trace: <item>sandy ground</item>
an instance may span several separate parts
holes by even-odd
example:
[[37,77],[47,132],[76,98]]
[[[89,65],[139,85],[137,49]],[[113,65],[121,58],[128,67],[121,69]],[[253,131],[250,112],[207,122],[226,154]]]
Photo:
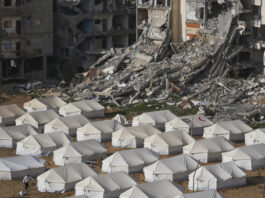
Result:
[[[261,169],[258,171],[247,171],[247,185],[242,187],[220,190],[221,193],[229,198],[263,198],[263,194],[265,191],[265,169]],[[16,181],[0,181],[0,198],[12,198],[16,197],[20,191],[24,189],[21,179]],[[67,192],[62,194],[54,193],[41,193],[37,191],[36,184],[36,180],[33,180],[30,185],[28,198],[62,198],[72,196],[74,195],[74,191]],[[29,101],[31,98],[25,95],[13,95],[0,94],[0,105],[16,103],[20,106],[23,106],[23,103]],[[0,158],[15,156],[15,149],[8,149],[0,148]],[[124,149],[112,147],[111,142],[103,143],[108,150],[107,157],[117,151],[126,150]],[[135,173],[130,175],[135,178],[136,178],[138,183],[144,183],[144,173]],[[47,157],[41,157],[47,161],[47,169],[56,167],[52,159],[52,155]],[[99,160],[91,166],[97,170],[99,174],[106,174],[101,171],[102,160]],[[114,110],[109,109],[104,119],[111,119],[117,112]],[[189,182],[187,181],[181,183],[177,183],[184,187],[186,193],[189,192],[187,188]],[[236,143],[235,147],[244,146],[244,143]],[[169,156],[161,156],[161,160],[162,159],[175,156],[177,155],[171,155]],[[195,139],[199,140],[202,137],[196,137]],[[95,121],[104,120],[102,119],[96,119]]]
[[[229,198],[261,198],[263,197],[265,181],[265,169],[261,169],[258,171],[247,171],[247,185],[242,187],[220,190],[221,193]],[[1,194],[0,197],[3,198],[15,197],[19,191],[23,190],[23,185],[21,181],[0,181],[0,190]],[[37,191],[36,184],[36,180],[33,180],[30,185],[29,194],[28,198],[61,198],[70,196],[74,195],[74,191],[67,192],[62,194],[54,193],[41,193]],[[0,158],[11,156],[15,156],[15,149],[6,149],[0,148]],[[111,142],[106,142],[104,144],[108,150],[108,156],[115,152],[121,150],[125,150],[127,149],[116,148],[111,146]],[[135,178],[139,184],[141,183],[145,183],[144,178],[144,173],[135,173],[130,175]],[[56,167],[52,160],[52,155],[47,157],[43,157],[41,158],[47,160],[47,167],[48,169]],[[91,166],[97,170],[99,174],[106,174],[101,171],[102,160],[99,160]],[[178,184],[182,185],[185,189],[185,193],[192,192],[187,189],[188,181],[183,182]],[[161,156],[162,159],[175,156],[177,155],[172,155],[168,156]],[[237,143],[236,146],[242,146],[245,144]]]

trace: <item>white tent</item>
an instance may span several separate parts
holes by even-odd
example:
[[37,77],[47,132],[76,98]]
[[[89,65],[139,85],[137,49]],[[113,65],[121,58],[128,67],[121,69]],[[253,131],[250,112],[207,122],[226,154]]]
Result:
[[63,166],[69,164],[85,162],[90,161],[94,161],[104,157],[107,151],[105,147],[101,144],[95,140],[86,140],[88,141],[77,142],[73,142],[62,147],[57,150],[54,151],[53,160],[57,166],[58,165]]
[[75,102],[70,103],[65,106],[60,108],[59,113],[64,116],[78,115],[81,114],[88,118],[91,118],[104,117],[104,106],[101,105],[97,102],[93,100],[85,100],[81,101]]
[[2,119],[2,124],[7,125],[5,126],[9,125],[13,125],[15,124],[15,120],[21,116],[25,114],[25,113],[19,106],[15,104],[11,104],[11,105],[0,106],[0,116]]
[[14,126],[4,127],[0,127],[0,147],[11,148],[15,147],[17,142],[22,140],[28,136],[31,135],[38,135],[37,130],[33,129],[34,128],[30,125],[22,125],[18,126]]
[[202,135],[203,133],[204,128],[215,124],[202,115],[190,115],[188,116],[178,117],[166,123],[166,131],[173,131],[171,130],[183,131],[190,134],[195,135]]
[[182,131],[174,131],[170,132],[167,132],[155,135],[145,138],[144,143],[144,147],[147,148],[151,149],[152,151],[156,152],[161,155],[167,155],[179,153],[182,153],[183,149],[183,146],[193,143],[195,140],[188,134]]
[[112,120],[116,120],[117,121],[121,124],[124,125],[128,125],[129,123],[124,115],[118,114],[116,116],[112,118]]
[[112,133],[122,128],[122,125],[118,122],[115,120],[102,120],[104,121],[90,122],[85,125],[85,126],[78,129],[77,130],[77,141],[81,141],[90,139],[94,139],[98,141],[99,142],[110,141],[112,136]]
[[207,139],[200,140],[188,145],[183,147],[183,153],[186,153],[192,156],[196,159],[201,162],[206,163],[213,161],[217,161],[221,160],[221,153],[230,151],[234,149],[233,143],[226,139],[226,138],[219,136],[220,137],[215,137]]
[[234,120],[230,121],[221,121],[211,126],[204,129],[204,132],[203,137],[206,138],[210,138],[216,136],[223,136],[228,139],[232,141],[244,141],[246,132],[247,133],[253,131],[253,129],[246,124],[240,120]]
[[59,115],[52,110],[48,110],[46,111],[33,112],[27,113],[26,114],[16,119],[16,125],[20,125],[29,124],[33,126],[41,131],[43,131],[44,127],[44,125],[55,119],[59,117]]
[[132,124],[133,126],[137,126],[145,124],[151,124],[159,129],[163,131],[165,128],[165,123],[166,123],[176,118],[177,116],[172,113],[171,111],[167,110],[163,110],[161,111],[157,111],[144,113],[140,115],[133,118]]
[[113,133],[112,134],[112,146],[126,148],[132,148],[143,147],[144,139],[153,135],[159,134],[162,132],[160,131],[151,125],[149,123],[148,125],[144,125],[131,127],[124,127],[117,131]]
[[222,195],[217,192],[218,191],[212,190],[208,190],[206,191],[191,193],[184,194],[184,198],[224,198],[226,197]]
[[128,190],[120,195],[119,198],[162,198],[160,197],[167,198],[183,198],[183,194],[182,189],[181,189],[175,184],[174,184],[167,180],[164,180],[160,181],[150,183],[140,184],[139,184],[132,187]]
[[31,135],[22,140],[18,142],[17,143],[16,154],[19,155],[32,155],[36,156],[41,155],[48,155],[53,151],[71,142],[71,139],[63,132],[55,132],[57,133],[45,134]]
[[199,163],[190,156],[186,154],[185,154],[174,157],[160,160],[151,165],[146,167],[143,169],[145,177],[145,181],[150,182],[158,181],[162,180],[167,179],[173,182],[174,181],[182,181],[187,179],[189,174],[197,168],[199,167]]
[[232,161],[238,166],[246,170],[254,170],[260,168],[264,168],[265,166],[265,144],[254,144],[256,145],[252,145],[241,147],[235,148],[235,149],[229,152],[222,153],[222,162],[227,162]]
[[115,173],[92,176],[87,178],[80,182],[75,185],[75,195],[86,195],[91,198],[117,198],[119,195],[133,186],[137,184],[136,183],[130,176],[123,172],[115,172]]
[[45,97],[36,99],[32,99],[31,101],[24,103],[23,107],[27,110],[27,112],[45,111],[51,109],[57,112],[58,112],[59,108],[60,108],[66,105],[66,101],[65,103],[63,100],[56,96],[47,96]]
[[56,192],[63,193],[69,190],[73,190],[76,183],[77,183],[90,176],[94,176],[98,174],[95,171],[85,164],[83,163],[79,163],[81,164],[74,164],[61,167],[54,168],[49,170],[41,175],[37,177],[37,185],[38,191],[43,192]]
[[51,133],[61,131],[65,132],[67,135],[76,136],[76,132],[78,128],[85,126],[86,124],[90,122],[87,118],[82,115],[74,115],[76,116],[60,117],[56,118],[48,123],[44,126],[44,133]]
[[79,195],[81,196],[77,196],[67,197],[68,198],[90,198],[88,196],[84,195]]
[[141,171],[144,167],[149,165],[155,162],[159,159],[159,155],[158,155],[152,151],[146,148],[142,148],[138,149],[135,149],[116,152],[107,158],[102,161],[102,171],[110,173],[111,172],[123,171],[126,172],[137,172]]
[[265,141],[265,128],[260,128],[258,129],[257,129],[249,133],[245,134],[245,144],[248,145],[258,144],[263,143],[264,145]]
[[45,171],[46,170],[45,165],[46,164],[45,160],[39,159],[35,157],[31,156],[16,156],[18,157],[1,158],[0,161],[0,180],[9,180],[20,179],[29,174],[31,177],[35,177],[39,175]]
[[216,190],[220,189],[236,187],[241,186],[246,184],[246,174],[238,167],[232,162],[228,162],[226,163],[216,164],[203,166],[189,175],[189,180],[188,189],[191,190],[199,191],[208,190]]

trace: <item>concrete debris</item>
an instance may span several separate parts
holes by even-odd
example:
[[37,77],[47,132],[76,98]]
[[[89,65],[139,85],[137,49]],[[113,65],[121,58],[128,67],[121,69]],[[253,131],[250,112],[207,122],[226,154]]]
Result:
[[[234,80],[225,77],[230,76],[236,71],[233,60],[245,49],[243,45],[239,45],[236,41],[248,30],[248,24],[238,19],[239,13],[243,11],[241,3],[240,6],[234,0],[230,0],[228,4],[226,1],[218,1],[219,5],[217,14],[209,8],[208,13],[209,17],[205,22],[205,28],[199,29],[191,40],[180,43],[171,43],[171,31],[170,26],[171,22],[171,7],[167,6],[160,9],[151,9],[149,19],[143,20],[139,27],[143,30],[136,43],[127,48],[112,49],[108,51],[90,67],[87,72],[76,75],[69,88],[62,89],[64,96],[75,98],[87,99],[96,97],[102,100],[121,106],[155,100],[159,101],[166,100],[170,97],[174,97],[182,99],[176,105],[183,109],[197,107],[205,107],[200,111],[206,114],[214,116],[213,120],[228,119],[237,119],[241,118],[250,121],[264,119],[262,107],[265,103],[264,99],[265,91],[263,87],[265,80],[264,76],[259,76],[255,79],[243,80],[242,79]],[[242,62],[237,62],[236,65],[243,65],[244,68],[248,68],[248,63]],[[141,1],[143,6],[151,6],[145,1]],[[191,3],[189,8],[192,12],[194,8]],[[199,20],[195,14],[192,20]]]

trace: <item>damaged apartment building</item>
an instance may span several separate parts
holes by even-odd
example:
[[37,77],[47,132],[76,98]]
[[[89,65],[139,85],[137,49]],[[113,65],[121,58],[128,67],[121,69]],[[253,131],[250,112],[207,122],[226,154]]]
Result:
[[231,8],[231,12],[233,19],[231,23],[230,32],[227,37],[228,42],[223,54],[226,54],[226,67],[233,67],[232,71],[238,71],[243,76],[247,76],[250,72],[263,73],[265,72],[265,0],[187,0],[186,12],[186,39],[191,39],[198,36],[201,30],[207,30],[209,27],[208,19],[217,18],[220,13]]
[[[218,50],[223,52],[225,58],[218,58],[222,63],[218,64],[219,70],[223,71],[223,67],[228,67],[239,72],[249,74],[249,71],[253,71],[259,73],[265,72],[265,54],[264,50],[265,36],[265,0],[180,0],[176,1],[172,0],[137,0],[137,39],[139,38],[145,27],[150,28],[156,24],[162,23],[163,20],[165,20],[163,16],[167,16],[166,13],[171,12],[167,20],[169,20],[171,40],[171,45],[177,45],[182,42],[188,41],[200,36],[216,31],[217,30],[213,30],[213,21],[221,17],[227,20],[227,27],[222,28],[224,29],[229,28],[229,34],[223,37],[227,36],[225,44]],[[158,32],[153,31],[153,34],[159,34],[164,32],[162,26]],[[226,16],[222,16],[223,13],[227,13]],[[221,27],[219,31],[223,31]]]
[[82,69],[87,70],[89,66],[95,62],[98,58],[104,54],[106,50],[113,48],[123,48],[133,44],[135,42],[136,34],[135,1],[129,0],[57,0],[57,11],[55,15],[56,32],[55,43],[56,56],[59,57],[60,63],[67,61],[76,56],[81,62]]
[[47,59],[53,55],[53,0],[0,0],[0,19],[1,23],[0,28],[0,82],[15,79],[46,79],[47,69]]

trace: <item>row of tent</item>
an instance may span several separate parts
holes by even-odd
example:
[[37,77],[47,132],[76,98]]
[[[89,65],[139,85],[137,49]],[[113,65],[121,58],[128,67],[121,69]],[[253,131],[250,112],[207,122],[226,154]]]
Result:
[[[44,124],[41,120],[48,119],[43,117],[53,116],[48,120],[50,121],[58,117],[59,117],[57,113],[65,117],[69,116],[78,115],[83,115],[87,118],[91,118],[104,117],[104,107],[95,101],[93,100],[84,100],[76,102],[72,102],[68,104],[58,97],[54,96],[48,96],[42,98],[34,99],[24,104],[23,108],[27,111],[27,113],[17,105],[15,104],[0,106],[0,123],[6,126],[14,125],[17,119],[26,114],[31,119],[35,120],[39,125]],[[38,112],[44,112],[47,111],[50,113],[35,113]]]
[[[59,98],[55,96],[49,96],[47,97],[38,99],[34,99],[24,104],[24,108],[29,112],[26,113],[16,105],[9,105],[0,107],[0,115],[4,124],[6,123],[10,124],[15,121],[16,125],[30,124],[36,128],[47,133],[52,132],[65,131],[66,134],[75,136],[78,129],[80,130],[78,139],[81,140],[89,138],[95,138],[100,141],[110,140],[110,134],[114,131],[120,129],[122,125],[116,124],[117,127],[113,126],[109,128],[109,124],[106,128],[99,129],[99,125],[90,122],[87,118],[96,117],[100,116],[98,111],[103,112],[102,116],[104,117],[104,107],[92,100],[86,100],[67,104]],[[246,134],[252,131],[252,128],[239,120],[227,121],[222,121],[215,123],[215,124],[203,116],[201,115],[197,115],[178,117],[168,110],[164,110],[162,111],[157,111],[145,113],[142,114],[133,118],[132,125],[135,127],[150,124],[162,131],[170,131],[174,130],[181,131],[194,135],[203,135],[204,138],[208,138],[218,136],[223,136],[232,141],[244,141]],[[55,112],[63,112],[61,108],[68,109],[68,114],[62,114],[68,117],[61,117]],[[68,106],[78,108],[83,112],[77,113],[72,108],[70,111]],[[119,117],[120,121],[125,122],[124,118]],[[99,132],[103,130],[107,132]]]
[[[1,180],[19,179],[28,174],[39,177],[37,177],[38,184],[37,185],[39,191],[44,192],[64,192],[72,189],[76,185],[76,195],[84,194],[97,192],[106,193],[106,188],[116,189],[120,190],[122,185],[129,187],[135,185],[135,181],[130,178],[124,171],[116,170],[107,174],[99,175],[92,169],[83,163],[72,164],[51,169],[44,173],[45,169],[45,160],[40,159],[30,156],[19,156],[21,157],[16,157],[0,159],[0,176]],[[243,170],[238,167],[234,162],[226,162],[218,164],[208,165],[199,167],[197,162],[188,155],[184,155],[158,161],[151,165],[144,168],[145,179],[149,182],[157,182],[165,180],[172,181],[182,181],[189,178],[189,189],[197,191],[204,190],[214,190],[245,185],[246,183],[246,175]],[[134,164],[131,160],[129,163],[133,164],[135,172],[141,165]],[[116,158],[116,164],[120,164],[118,160],[122,160],[122,158]],[[113,175],[116,179],[111,178]],[[144,153],[141,157],[145,157]],[[127,164],[123,164],[124,168]],[[121,193],[120,191],[115,193]]]
[[[163,185],[157,189],[159,190],[159,193],[158,194],[150,193],[149,195],[149,189],[154,187],[156,186],[157,188],[157,184],[150,183],[152,184],[140,184],[134,187],[133,187],[126,192],[125,192],[119,197],[121,198],[126,197],[130,194],[130,198],[136,198],[134,197],[145,198],[151,197],[156,198],[160,198],[160,195],[165,196],[163,195],[168,195],[167,190],[169,189],[161,189],[165,186]],[[222,195],[217,192],[218,191],[213,190],[210,190],[206,191],[192,193],[189,193],[181,195],[173,195],[172,197],[168,196],[168,198],[212,198],[224,198],[226,197]],[[88,196],[84,195],[79,195],[81,196],[68,197],[71,198],[89,198]],[[171,183],[170,187],[172,185]],[[138,196],[141,195],[143,196]]]

